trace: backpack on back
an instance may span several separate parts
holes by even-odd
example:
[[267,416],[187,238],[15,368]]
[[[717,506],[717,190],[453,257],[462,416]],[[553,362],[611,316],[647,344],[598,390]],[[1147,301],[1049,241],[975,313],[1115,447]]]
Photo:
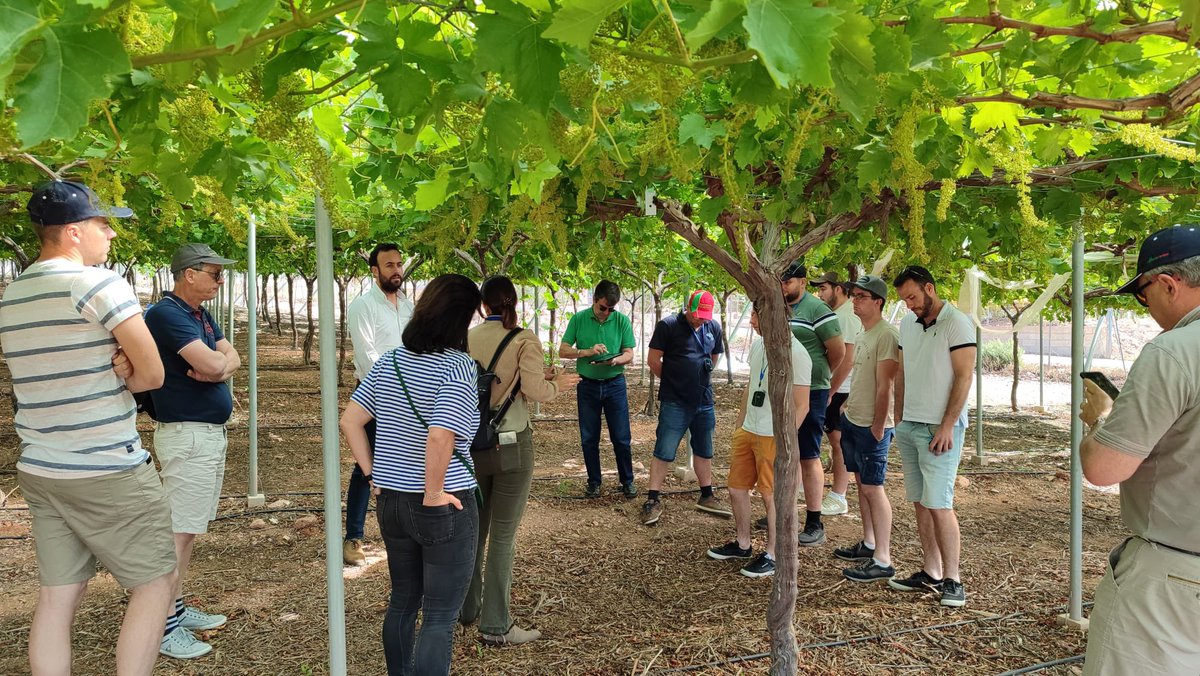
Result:
[[492,387],[500,379],[494,370],[497,363],[504,350],[522,329],[514,327],[499,344],[489,365],[485,368],[477,361],[477,382],[478,406],[480,418],[479,425],[471,445],[471,452],[497,449],[499,445],[499,426],[518,393],[520,388],[519,378],[509,395],[496,410],[491,408],[491,399]]

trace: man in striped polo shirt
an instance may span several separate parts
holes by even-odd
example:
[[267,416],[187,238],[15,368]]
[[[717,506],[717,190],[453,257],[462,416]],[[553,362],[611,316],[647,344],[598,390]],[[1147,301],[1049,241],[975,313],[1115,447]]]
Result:
[[161,482],[135,428],[136,408],[131,392],[155,389],[163,383],[163,367],[132,288],[115,272],[95,266],[106,261],[114,233],[107,218],[132,216],[130,209],[103,207],[94,193],[83,184],[57,180],[36,188],[27,208],[42,249],[38,259],[7,287],[0,302],[0,346],[10,369],[17,406],[14,425],[21,439],[21,454],[16,466],[19,484],[30,511],[41,585],[29,637],[29,656],[32,673],[69,673],[71,668],[71,633],[74,617],[98,561],[131,593],[116,648],[117,674],[151,674],[175,580],[176,559],[171,533],[170,510]]
[[207,613],[183,603],[182,584],[187,573],[196,536],[207,532],[210,520],[215,519],[223,480],[227,442],[226,424],[232,412],[232,395],[227,381],[241,366],[240,356],[202,304],[216,298],[224,281],[223,267],[236,261],[219,256],[205,243],[187,243],[178,248],[170,263],[175,285],[144,316],[156,344],[166,372],[163,387],[151,393],[157,422],[153,440],[155,453],[171,507],[178,572],[174,606],[169,610],[159,653],[179,659],[197,658],[211,651],[211,645],[196,638],[192,632],[218,628],[227,621],[224,615]]

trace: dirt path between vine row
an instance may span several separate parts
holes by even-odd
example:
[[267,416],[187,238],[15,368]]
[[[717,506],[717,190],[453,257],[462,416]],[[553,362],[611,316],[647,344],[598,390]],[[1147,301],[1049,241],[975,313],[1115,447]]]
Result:
[[[473,629],[459,629],[454,648],[454,674],[651,674],[688,666],[704,674],[766,673],[769,659],[722,662],[769,651],[765,617],[771,582],[738,576],[736,565],[707,560],[705,550],[732,537],[732,523],[693,511],[692,487],[671,479],[665,515],[657,528],[642,527],[635,519],[641,500],[623,501],[609,482],[603,498],[585,501],[573,395],[543,407],[544,420],[536,424],[537,476],[518,542],[512,611],[521,625],[541,629],[545,639],[516,648],[482,648]],[[854,640],[847,644],[801,650],[802,674],[892,674],[928,667],[947,674],[987,674],[1082,653],[1082,636],[1053,622],[1068,600],[1068,544],[1067,419],[1063,414],[1009,413],[1000,406],[985,408],[986,448],[1004,459],[981,470],[965,463],[961,470],[969,484],[957,492],[964,546],[963,567],[970,602],[964,609],[942,609],[931,597],[898,594],[881,585],[860,586],[844,581],[831,549],[858,540],[860,523],[852,515],[828,519],[829,545],[800,551],[800,599],[795,619],[799,642],[808,645]],[[293,674],[326,672],[325,572],[323,530],[293,530],[298,511],[267,514],[268,528],[251,531],[243,498],[229,497],[209,535],[199,538],[186,591],[204,608],[230,615],[226,628],[205,633],[215,652],[192,662],[159,661],[160,672],[192,674]],[[295,508],[321,509],[322,468],[317,369],[303,366],[288,340],[262,335],[260,344],[260,478],[267,500],[288,499]],[[0,601],[0,674],[28,673],[24,652],[37,589],[36,564],[19,490],[0,515]],[[349,674],[384,673],[379,633],[389,587],[385,562],[360,569],[345,583]],[[126,595],[103,571],[92,583],[75,627],[75,673],[113,674],[116,634]],[[1084,593],[1086,602],[1103,572],[1105,553],[1123,537],[1116,494],[1085,491]],[[895,511],[895,561],[907,573],[919,563],[912,507],[903,501],[902,479],[893,473],[887,484]],[[233,423],[224,494],[242,497],[246,491],[247,446],[244,379]],[[738,389],[719,385],[715,467],[728,467],[728,443]],[[0,431],[0,491],[14,490],[17,437],[7,424]],[[635,461],[649,465],[655,420],[636,414],[633,420]],[[633,378],[630,408],[640,410],[647,393]],[[367,534],[378,547],[378,528],[371,516]],[[11,421],[7,398],[1,398],[0,416]],[[342,460],[343,483],[351,470],[347,451]],[[1,368],[0,392],[8,389],[7,370]],[[1042,673],[1074,673],[1070,665]],[[604,451],[604,466],[612,468],[611,453]]]

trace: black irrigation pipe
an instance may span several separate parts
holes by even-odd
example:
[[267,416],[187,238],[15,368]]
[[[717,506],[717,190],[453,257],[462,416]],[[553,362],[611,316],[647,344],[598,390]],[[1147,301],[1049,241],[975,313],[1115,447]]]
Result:
[[[937,630],[994,621],[1003,621],[1041,611],[1049,611],[1058,612],[1066,610],[1068,606],[1060,606],[1052,608],[1038,608],[1018,611],[1001,616],[984,617],[930,626],[916,627],[877,634],[833,641],[806,644],[798,647],[797,651],[825,648],[839,647],[907,634],[933,630]],[[688,672],[752,661],[771,657],[771,652],[763,652],[724,659],[702,664],[697,664],[660,670],[655,673],[662,674]],[[1083,603],[1083,608],[1091,608],[1093,602]],[[1051,662],[1043,666],[1052,666]]]
[[[551,495],[547,496],[537,495],[530,496],[538,499],[559,500],[596,500],[601,498],[593,498],[583,495],[573,495],[557,496]],[[659,491],[660,495],[664,496],[686,494],[692,494],[700,492],[700,488],[690,489],[666,491]],[[715,485],[711,487],[715,490],[727,488],[723,485]],[[616,492],[611,495],[620,494]],[[640,493],[638,497],[642,497]]]
[[1085,656],[1083,654],[1059,659],[1004,672],[999,676],[1015,676],[1034,672],[1049,668],[1073,663],[1083,661]]
[[213,521],[218,521],[237,518],[257,516],[265,514],[297,512],[310,513],[321,513],[325,510],[321,507],[302,508],[304,507],[295,507],[291,508],[282,508],[266,510],[259,510],[221,515],[217,516]]

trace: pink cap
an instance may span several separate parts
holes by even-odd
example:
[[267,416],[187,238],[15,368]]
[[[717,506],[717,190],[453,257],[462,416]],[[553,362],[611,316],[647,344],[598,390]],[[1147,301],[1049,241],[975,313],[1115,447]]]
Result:
[[703,290],[697,290],[690,294],[686,307],[687,311],[693,314],[699,319],[710,320],[713,318],[713,310],[715,305],[715,301],[712,294]]

